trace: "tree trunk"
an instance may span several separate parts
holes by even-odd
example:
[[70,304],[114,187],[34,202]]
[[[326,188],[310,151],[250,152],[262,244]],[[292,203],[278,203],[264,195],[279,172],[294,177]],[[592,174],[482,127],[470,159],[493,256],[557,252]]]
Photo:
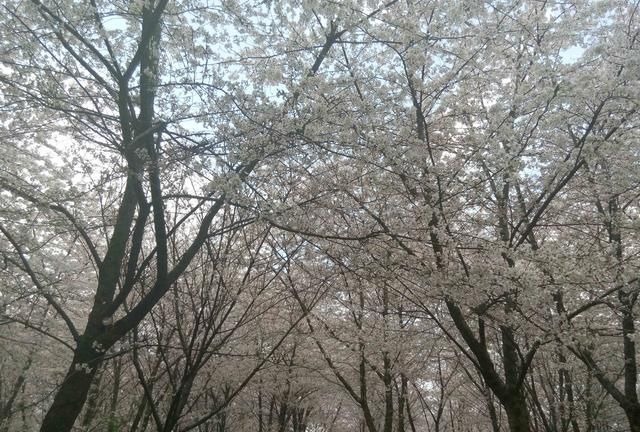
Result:
[[179,421],[192,389],[195,376],[192,372],[188,372],[182,379],[180,385],[171,401],[170,407],[166,416],[163,429],[164,432],[170,432],[174,430]]
[[71,430],[85,403],[88,393],[101,361],[101,357],[91,346],[91,342],[83,337],[76,348],[73,360],[61,385],[56,393],[53,403],[47,413],[40,428],[40,432],[66,432]]
[[486,385],[483,389],[483,393],[488,412],[491,422],[492,428],[492,432],[500,432],[500,424],[498,418],[491,391]]
[[145,413],[147,404],[147,399],[145,395],[142,395],[140,402],[136,411],[136,413],[129,432],[136,432]]
[[87,408],[85,411],[83,419],[81,424],[83,428],[89,430],[95,419],[98,414],[100,402],[100,391],[101,383],[104,372],[98,373],[93,383],[88,396]]
[[397,432],[405,432],[405,407],[406,399],[408,391],[408,379],[404,373],[400,373],[401,384],[400,391],[398,397],[398,413]]
[[524,395],[520,394],[513,394],[509,400],[504,402],[504,406],[508,421],[510,432],[531,432],[530,425],[530,418],[529,413]]
[[109,412],[109,423],[108,428],[109,432],[118,432],[120,423],[120,419],[117,414],[117,410],[119,397],[122,374],[122,358],[116,358],[114,362],[114,379],[112,395],[110,407]]
[[263,408],[262,387],[262,381],[260,381],[260,386],[258,392],[258,432],[264,432],[263,417],[263,411],[262,413]]
[[383,379],[385,390],[385,411],[383,432],[392,432],[393,430],[394,411],[393,390],[392,386],[393,382],[393,378],[391,372],[391,361],[389,357],[389,353],[385,351],[383,354],[383,360],[384,368]]
[[26,373],[32,363],[31,355],[23,368],[21,373],[13,385],[13,389],[8,396],[7,401],[3,404],[0,400],[0,431],[4,432],[9,430],[13,408],[14,408],[14,404],[21,390],[24,390],[24,386],[26,379]]
[[630,432],[640,432],[640,407],[637,407],[626,410],[625,413],[628,419],[630,427]]

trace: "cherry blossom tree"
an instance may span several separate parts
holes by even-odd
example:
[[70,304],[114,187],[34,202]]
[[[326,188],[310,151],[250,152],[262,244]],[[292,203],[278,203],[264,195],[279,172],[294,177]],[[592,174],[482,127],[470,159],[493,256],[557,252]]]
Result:
[[[69,431],[75,424],[119,426],[119,419],[132,416],[131,429],[189,430],[215,422],[219,430],[241,429],[239,412],[257,405],[258,429],[357,427],[358,421],[370,432],[416,429],[419,408],[428,427],[467,427],[448,415],[463,410],[495,430],[593,430],[594,400],[625,416],[631,431],[640,425],[637,383],[638,203],[638,2],[492,0],[484,2],[417,0],[359,1],[101,1],[9,0],[2,5],[0,55],[0,271],[0,336],[19,332],[22,347],[2,378],[23,392],[0,391],[0,421],[8,424],[30,397],[42,431]],[[50,397],[30,381],[42,376],[42,355],[26,348],[26,334],[35,334],[48,351],[64,359],[64,369],[51,373]],[[227,360],[212,354],[223,347],[245,358],[231,380]],[[322,404],[321,392],[341,391],[340,403]],[[324,385],[312,385],[299,375],[308,366]],[[314,423],[319,412],[332,412],[336,419]],[[226,345],[236,337],[259,346]],[[273,355],[274,371],[261,370]],[[98,423],[97,414],[106,413],[108,423]]]
[[[54,296],[30,257],[43,238],[39,234],[31,245],[17,235],[17,226],[2,225],[2,234],[12,247],[11,262],[27,275],[46,303],[53,307],[68,329],[67,343],[73,346],[73,359],[42,424],[41,431],[69,431],[80,412],[105,353],[137,326],[187,269],[208,238],[214,234],[224,204],[241,198],[241,183],[280,142],[264,126],[274,120],[270,101],[259,107],[255,102],[264,89],[236,89],[250,74],[226,85],[233,68],[224,69],[208,64],[223,61],[225,55],[214,56],[214,49],[241,35],[230,36],[228,26],[243,19],[232,3],[202,8],[197,4],[158,2],[59,3],[34,1],[5,3],[2,24],[5,36],[2,80],[6,107],[13,106],[22,118],[10,119],[31,135],[12,136],[7,149],[20,148],[20,140],[34,138],[28,167],[34,178],[22,176],[19,165],[2,177],[4,197],[41,210],[42,220],[62,220],[76,242],[75,251],[90,268],[84,293],[90,304],[88,308],[69,312],[63,303],[70,286]],[[66,171],[56,189],[43,177],[35,177],[38,157],[47,151]],[[335,39],[330,33],[304,73],[315,74]],[[102,215],[94,213],[96,201],[104,197]],[[33,120],[43,126],[41,130],[28,129]],[[91,220],[98,217],[106,224],[96,228]],[[63,147],[70,157],[58,155]],[[93,165],[104,164],[98,173]],[[185,34],[183,23],[190,22]]]

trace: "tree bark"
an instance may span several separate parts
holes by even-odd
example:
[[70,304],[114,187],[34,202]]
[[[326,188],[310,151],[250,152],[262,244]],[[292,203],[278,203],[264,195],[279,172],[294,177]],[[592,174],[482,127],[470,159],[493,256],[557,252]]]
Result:
[[514,394],[509,400],[504,402],[503,404],[507,416],[510,432],[531,432],[530,425],[530,417],[525,397],[521,394]]
[[483,394],[485,398],[485,401],[491,422],[492,428],[492,432],[500,432],[500,425],[497,414],[492,395],[491,390],[485,386],[484,386],[483,390]]
[[405,405],[408,392],[408,379],[404,373],[400,373],[401,384],[400,391],[398,395],[398,413],[397,432],[405,432]]
[[625,413],[629,422],[631,432],[640,432],[640,407],[636,407],[625,410]]
[[26,373],[32,363],[32,358],[31,355],[28,359],[19,376],[13,384],[13,388],[4,404],[0,399],[0,431],[4,432],[9,430],[10,422],[15,402],[21,390],[24,390],[24,386],[26,379]]
[[90,427],[97,416],[100,402],[100,391],[101,383],[104,372],[95,375],[97,375],[94,381],[90,390],[90,394],[88,396],[87,408],[85,411],[84,416],[82,422],[82,427],[86,429],[90,429]]
[[91,347],[90,342],[86,338],[82,337],[75,351],[72,362],[61,385],[55,395],[54,400],[41,425],[40,432],[61,432],[71,430],[84,405],[101,359],[99,354]]

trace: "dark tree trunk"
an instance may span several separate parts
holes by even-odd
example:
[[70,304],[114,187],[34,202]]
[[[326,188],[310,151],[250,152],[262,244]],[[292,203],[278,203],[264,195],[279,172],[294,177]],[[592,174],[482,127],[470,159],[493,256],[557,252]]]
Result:
[[500,432],[500,424],[498,418],[491,391],[485,386],[483,390],[483,394],[485,397],[486,404],[489,416],[491,421],[492,427],[492,432]]
[[402,373],[400,377],[401,379],[401,384],[400,391],[398,397],[398,413],[397,432],[405,432],[405,407],[406,399],[408,391],[408,380],[406,376]]
[[525,397],[521,395],[515,395],[503,404],[507,416],[510,432],[531,432],[530,425],[530,417]]
[[53,402],[45,417],[39,432],[62,432],[71,430],[84,405],[101,359],[98,353],[92,349],[90,343],[83,339],[76,348],[73,360],[65,377],[56,394]]
[[93,383],[88,396],[87,407],[82,422],[82,427],[88,430],[93,423],[98,413],[100,402],[100,391],[103,372],[98,374]]
[[170,407],[165,419],[163,430],[165,432],[172,432],[180,419],[182,412],[190,394],[195,376],[191,373],[187,373],[182,380],[179,388],[172,399]]
[[120,390],[122,370],[122,358],[116,358],[114,362],[114,379],[111,402],[109,410],[109,432],[118,432],[119,428],[120,420],[117,414],[117,410]]
[[264,431],[263,418],[263,414],[262,410],[263,410],[262,386],[262,382],[260,380],[260,387],[258,393],[258,432],[262,432]]
[[147,404],[147,399],[145,395],[143,395],[138,406],[131,428],[128,430],[131,432],[136,432],[145,413]]
[[4,403],[0,400],[0,431],[4,432],[9,430],[10,422],[15,402],[21,390],[24,390],[24,386],[26,379],[26,373],[32,364],[32,360],[30,356],[20,375],[13,384],[13,389]]
[[631,408],[625,411],[625,413],[629,422],[630,428],[630,432],[640,432],[640,407],[634,407],[636,408]]
[[393,428],[394,412],[393,395],[392,386],[391,363],[388,352],[384,352],[383,357],[384,367],[383,380],[385,388],[385,411],[383,432],[392,432]]

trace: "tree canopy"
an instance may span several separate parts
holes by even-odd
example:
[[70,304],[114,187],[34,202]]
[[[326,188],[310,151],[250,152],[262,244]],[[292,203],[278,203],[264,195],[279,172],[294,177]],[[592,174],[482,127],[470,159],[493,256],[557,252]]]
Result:
[[0,431],[65,431],[372,432],[436,431],[583,432],[640,431],[637,337],[640,254],[640,47],[639,1],[231,0],[5,0],[0,21]]

